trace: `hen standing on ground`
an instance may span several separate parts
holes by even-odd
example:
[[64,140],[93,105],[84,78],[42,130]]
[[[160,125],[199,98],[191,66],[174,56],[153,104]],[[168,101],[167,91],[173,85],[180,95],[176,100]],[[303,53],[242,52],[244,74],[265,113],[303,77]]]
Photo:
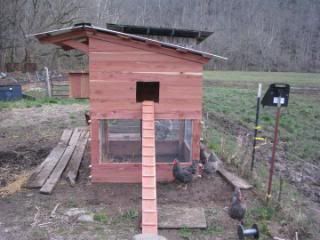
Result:
[[213,153],[211,153],[208,158],[209,159],[206,159],[204,164],[203,166],[203,170],[206,174],[211,175],[215,173],[218,169],[218,160],[214,157]]
[[189,168],[182,168],[180,165],[180,163],[176,158],[173,162],[173,175],[175,179],[182,183],[186,184],[191,182],[193,178],[192,173]]
[[240,221],[241,224],[243,224],[243,219],[245,215],[246,211],[246,207],[244,203],[242,201],[242,195],[240,190],[241,189],[237,187],[234,192],[232,198],[231,206],[229,210],[229,216],[233,219]]

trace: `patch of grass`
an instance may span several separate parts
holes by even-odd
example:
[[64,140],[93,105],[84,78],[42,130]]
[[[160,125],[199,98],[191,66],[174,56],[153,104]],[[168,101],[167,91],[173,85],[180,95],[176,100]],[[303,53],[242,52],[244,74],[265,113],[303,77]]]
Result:
[[105,224],[108,222],[108,216],[104,213],[95,213],[93,218],[94,218],[95,221]]
[[125,211],[121,216],[123,219],[127,220],[131,220],[136,219],[139,215],[137,210],[135,209],[129,209]]
[[296,85],[307,86],[305,85],[314,86],[319,86],[320,74],[316,73],[306,73],[284,72],[253,72],[231,71],[204,71],[204,78],[207,79],[217,80],[224,81],[236,81],[252,83],[256,83],[261,82],[265,84],[276,82],[287,83]]
[[223,226],[221,226],[213,225],[215,226],[211,226],[207,228],[207,229],[202,232],[206,235],[208,235],[215,236],[223,234],[225,230],[224,230]]
[[49,236],[48,235],[47,231],[40,229],[33,229],[31,232],[31,239],[34,240],[43,240],[48,239]]
[[182,228],[180,229],[179,230],[179,236],[183,238],[184,239],[191,239],[192,234],[192,230],[188,228]]
[[81,99],[64,99],[50,98],[44,97],[46,98],[30,99],[23,99],[16,101],[9,101],[3,102],[5,101],[0,101],[0,111],[6,109],[19,108],[23,108],[40,107],[44,105],[59,104],[59,105],[78,104],[87,104],[89,100]]
[[[320,129],[320,121],[318,117],[320,114],[320,99],[313,96],[291,94],[288,108],[283,108],[280,121],[280,140],[287,144],[289,160],[295,160],[291,156],[295,155],[299,158],[308,161],[312,161],[320,157],[320,152],[316,150],[317,148]],[[204,111],[209,112],[217,116],[220,116],[235,125],[241,124],[249,129],[253,131],[255,116],[256,95],[255,90],[230,88],[205,88],[204,95]],[[210,124],[208,138],[209,138],[208,144],[211,144],[215,150],[219,151],[218,147],[222,136],[225,136],[227,148],[231,148],[235,145],[231,143],[236,140],[227,136],[234,134],[231,127],[221,126],[221,122],[215,123],[214,119]],[[261,108],[260,124],[264,129],[259,133],[266,136],[271,140],[273,137],[273,130],[275,122],[275,108],[271,107]]]
[[66,207],[69,208],[75,208],[79,207],[79,205],[76,200],[75,200],[71,198],[66,202]]

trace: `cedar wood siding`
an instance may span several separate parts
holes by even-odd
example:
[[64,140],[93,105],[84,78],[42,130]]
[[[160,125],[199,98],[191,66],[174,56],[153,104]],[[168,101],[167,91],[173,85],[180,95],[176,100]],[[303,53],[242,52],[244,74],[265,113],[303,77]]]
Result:
[[[99,163],[99,128],[98,119],[141,119],[142,115],[142,103],[136,103],[136,81],[156,81],[160,82],[159,103],[155,103],[155,119],[193,119],[193,159],[197,159],[200,152],[199,144],[200,140],[200,121],[202,114],[202,77],[203,63],[187,60],[183,56],[188,53],[174,53],[178,56],[181,54],[182,58],[170,56],[166,54],[168,49],[164,49],[162,54],[162,48],[158,47],[157,51],[153,51],[154,47],[143,44],[143,48],[137,47],[129,41],[113,37],[108,41],[109,36],[106,36],[104,40],[90,37],[89,44],[89,72],[90,94],[91,130],[91,168],[92,182],[141,182],[141,164],[129,163]],[[173,180],[171,164],[157,164],[157,181],[169,181]]]
[[[193,62],[155,52],[148,51],[100,40],[90,37],[89,56],[90,99],[90,109],[93,119],[141,119],[141,103],[136,103],[136,81],[156,81],[160,82],[160,94],[159,103],[155,103],[155,119],[201,119],[202,97],[202,76],[179,74],[177,73],[187,73],[191,72],[201,74],[203,67],[202,63]],[[120,43],[125,40],[119,39]]]

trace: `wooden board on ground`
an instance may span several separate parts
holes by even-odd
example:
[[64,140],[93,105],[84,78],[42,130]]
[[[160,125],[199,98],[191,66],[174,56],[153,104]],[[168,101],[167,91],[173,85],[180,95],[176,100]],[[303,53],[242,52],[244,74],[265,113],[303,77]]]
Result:
[[250,189],[254,186],[251,185],[245,180],[239,177],[228,171],[224,168],[221,166],[220,168],[219,166],[218,172],[231,184],[235,187],[239,187],[241,189],[245,189],[243,190]]
[[78,172],[80,165],[86,146],[87,141],[89,136],[89,134],[87,131],[83,131],[81,136],[80,137],[79,142],[76,147],[74,152],[69,162],[68,166],[66,170],[67,178],[72,186],[74,185],[78,174]]
[[41,193],[47,194],[51,194],[55,186],[60,178],[70,159],[76,147],[79,138],[82,132],[83,131],[77,128],[76,128],[73,133],[70,139],[69,144],[64,152],[62,156],[56,165],[54,169],[45,183],[40,190]]
[[168,229],[191,228],[196,228],[200,229],[207,228],[207,225],[204,208],[176,207],[178,206],[161,206],[158,210],[159,217],[159,221],[158,225],[159,229]]
[[58,162],[65,151],[67,147],[67,144],[71,136],[73,131],[69,129],[65,129],[58,144],[57,145],[50,153],[40,166],[35,169],[35,170],[29,179],[26,185],[27,188],[38,188],[42,187],[45,182],[50,175],[53,170]]

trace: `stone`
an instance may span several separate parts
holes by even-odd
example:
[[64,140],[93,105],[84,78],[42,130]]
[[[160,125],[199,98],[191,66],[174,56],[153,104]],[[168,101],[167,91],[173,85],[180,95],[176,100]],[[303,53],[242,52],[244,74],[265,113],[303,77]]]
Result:
[[165,237],[157,235],[149,234],[137,234],[139,235],[135,235],[132,240],[168,240]]
[[76,216],[83,214],[85,214],[88,212],[84,209],[80,208],[71,208],[69,209],[63,214],[69,217]]
[[94,219],[92,215],[84,214],[85,215],[80,215],[77,220],[79,222],[94,222]]

